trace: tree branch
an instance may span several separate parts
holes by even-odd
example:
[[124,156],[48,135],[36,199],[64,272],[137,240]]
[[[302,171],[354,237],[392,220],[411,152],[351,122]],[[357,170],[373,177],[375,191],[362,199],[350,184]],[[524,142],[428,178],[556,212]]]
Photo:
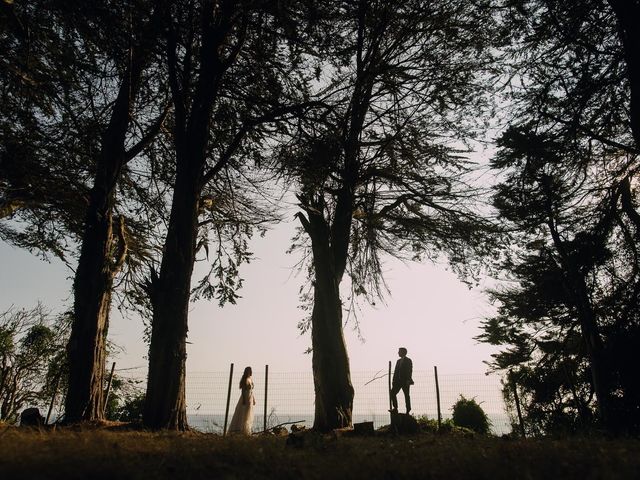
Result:
[[125,152],[125,158],[124,163],[126,164],[138,155],[145,148],[150,144],[159,132],[171,108],[171,104],[168,103],[156,121],[139,142],[132,147],[129,151]]
[[293,113],[301,113],[309,109],[320,106],[326,107],[325,102],[314,101],[282,107],[276,108],[258,117],[245,121],[241,127],[213,167],[207,171],[203,177],[202,184],[204,186],[229,162],[244,139],[254,128],[262,124],[273,122]]

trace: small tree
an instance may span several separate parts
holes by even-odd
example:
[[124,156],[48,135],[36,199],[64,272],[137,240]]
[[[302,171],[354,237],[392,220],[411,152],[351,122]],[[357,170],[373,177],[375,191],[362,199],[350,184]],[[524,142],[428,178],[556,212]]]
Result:
[[27,406],[43,406],[50,393],[51,376],[56,367],[60,352],[64,352],[64,348],[68,335],[68,318],[62,316],[52,319],[41,304],[29,310],[10,310],[0,313],[0,419],[9,422],[15,422],[21,409]]
[[456,426],[468,428],[480,434],[487,435],[490,431],[490,426],[491,424],[486,414],[480,405],[475,400],[475,398],[469,399],[465,398],[462,394],[452,408],[453,414],[452,418],[453,422]]

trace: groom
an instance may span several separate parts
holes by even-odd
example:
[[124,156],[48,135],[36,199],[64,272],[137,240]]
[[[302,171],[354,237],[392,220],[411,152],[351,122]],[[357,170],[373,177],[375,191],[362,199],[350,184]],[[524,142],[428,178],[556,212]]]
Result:
[[398,352],[399,358],[396,363],[393,376],[391,393],[391,398],[393,407],[391,411],[393,413],[397,413],[398,407],[397,395],[401,389],[404,392],[406,411],[407,415],[411,410],[410,394],[409,393],[410,385],[414,384],[412,377],[412,363],[411,359],[407,357],[407,349],[403,347],[400,347]]

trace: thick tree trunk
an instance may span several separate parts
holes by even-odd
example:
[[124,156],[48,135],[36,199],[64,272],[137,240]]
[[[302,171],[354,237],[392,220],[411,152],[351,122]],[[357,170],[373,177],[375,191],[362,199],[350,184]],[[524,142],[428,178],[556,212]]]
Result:
[[149,354],[149,368],[146,398],[143,421],[146,427],[157,429],[162,428],[177,430],[187,430],[185,391],[186,345],[191,278],[194,263],[198,228],[197,219],[198,212],[199,182],[198,173],[192,171],[179,160],[170,219],[159,276],[151,286],[151,296],[153,308],[152,333]]
[[350,378],[350,367],[342,327],[342,304],[339,291],[339,281],[333,270],[329,254],[328,239],[314,239],[314,268],[315,272],[314,303],[312,314],[312,359],[315,393],[315,406],[314,429],[325,431],[352,425],[352,414],[354,391]]
[[[129,52],[129,63],[123,74],[109,123],[102,139],[102,148],[96,164],[96,174],[87,210],[80,257],[74,281],[74,318],[68,347],[69,373],[68,390],[65,407],[65,417],[67,422],[101,419],[104,411],[103,382],[110,305],[113,280],[124,261],[127,252],[123,219],[120,219],[119,232],[120,241],[119,252],[115,252],[112,220],[116,186],[127,159],[126,138],[131,120],[131,115],[139,90],[143,72],[151,56],[159,31],[162,9],[155,8],[149,20],[138,26],[141,30],[136,37],[137,43],[131,46]],[[149,141],[158,132],[149,131],[147,138],[139,146]],[[161,116],[158,130],[165,116]]]
[[[153,311],[151,343],[149,353],[149,370],[143,422],[148,428],[182,430],[187,429],[185,393],[186,361],[186,341],[188,329],[188,309],[198,230],[198,203],[204,179],[211,113],[217,97],[220,79],[225,70],[219,57],[222,45],[227,39],[237,6],[232,2],[216,2],[208,0],[202,4],[202,41],[196,85],[192,97],[182,90],[178,78],[177,41],[173,30],[169,31],[167,46],[169,77],[175,111],[174,139],[176,152],[176,175],[172,206],[159,276],[152,283],[150,291]],[[186,98],[190,98],[190,109],[185,108]]]
[[[87,209],[80,257],[74,281],[74,316],[70,338],[67,348],[69,364],[68,390],[65,407],[65,418],[67,422],[102,419],[104,410],[103,387],[104,366],[106,358],[106,341],[113,280],[124,259],[115,260],[112,219],[116,185],[126,160],[125,140],[130,121],[130,115],[137,93],[147,53],[135,49],[132,55],[133,59],[123,76],[109,124],[102,138],[102,149],[96,165],[96,174]],[[127,253],[123,234],[121,236],[121,254]]]
[[124,163],[125,153],[124,141],[129,119],[130,100],[129,95],[129,80],[124,80],[108,129],[103,138],[103,149],[97,165],[98,169],[87,212],[80,256],[74,282],[74,315],[71,334],[67,348],[69,364],[69,387],[66,399],[65,412],[66,422],[103,419],[103,375],[106,356],[106,341],[113,280],[118,268],[114,259],[115,254],[112,215],[116,184]]
[[[74,283],[74,316],[71,334],[67,349],[69,365],[68,393],[66,399],[65,416],[66,422],[103,419],[103,375],[106,356],[106,342],[113,275],[111,268],[112,222],[110,202],[101,202],[97,199],[92,199],[86,225],[82,248]],[[94,198],[102,195],[92,194]]]
[[[332,242],[332,232],[322,214],[324,208],[321,200],[307,210],[309,218],[299,213],[299,218],[305,230],[309,235],[312,242],[314,273],[314,302],[312,314],[312,362],[315,392],[315,405],[314,430],[325,431],[352,425],[352,413],[354,393],[350,378],[350,369],[342,325],[342,305],[339,288],[343,273],[345,261],[340,252],[337,256],[341,258],[336,260],[336,252]],[[334,228],[333,233],[337,235],[338,229]]]
[[550,198],[553,198],[550,177],[543,177],[541,182],[547,198],[547,225],[555,248],[558,254],[563,274],[563,287],[569,298],[570,306],[576,310],[590,366],[592,381],[597,400],[598,417],[606,428],[610,427],[611,413],[611,382],[606,360],[603,342],[600,335],[597,316],[593,309],[584,275],[576,264],[571,252],[567,251],[565,243],[560,236],[556,224],[554,209]]

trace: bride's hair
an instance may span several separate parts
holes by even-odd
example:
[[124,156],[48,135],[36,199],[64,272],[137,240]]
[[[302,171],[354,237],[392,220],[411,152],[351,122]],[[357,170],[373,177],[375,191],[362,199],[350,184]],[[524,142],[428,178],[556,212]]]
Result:
[[239,388],[242,389],[245,384],[247,378],[251,376],[252,376],[252,371],[251,367],[246,367],[244,370],[244,371],[239,383]]

